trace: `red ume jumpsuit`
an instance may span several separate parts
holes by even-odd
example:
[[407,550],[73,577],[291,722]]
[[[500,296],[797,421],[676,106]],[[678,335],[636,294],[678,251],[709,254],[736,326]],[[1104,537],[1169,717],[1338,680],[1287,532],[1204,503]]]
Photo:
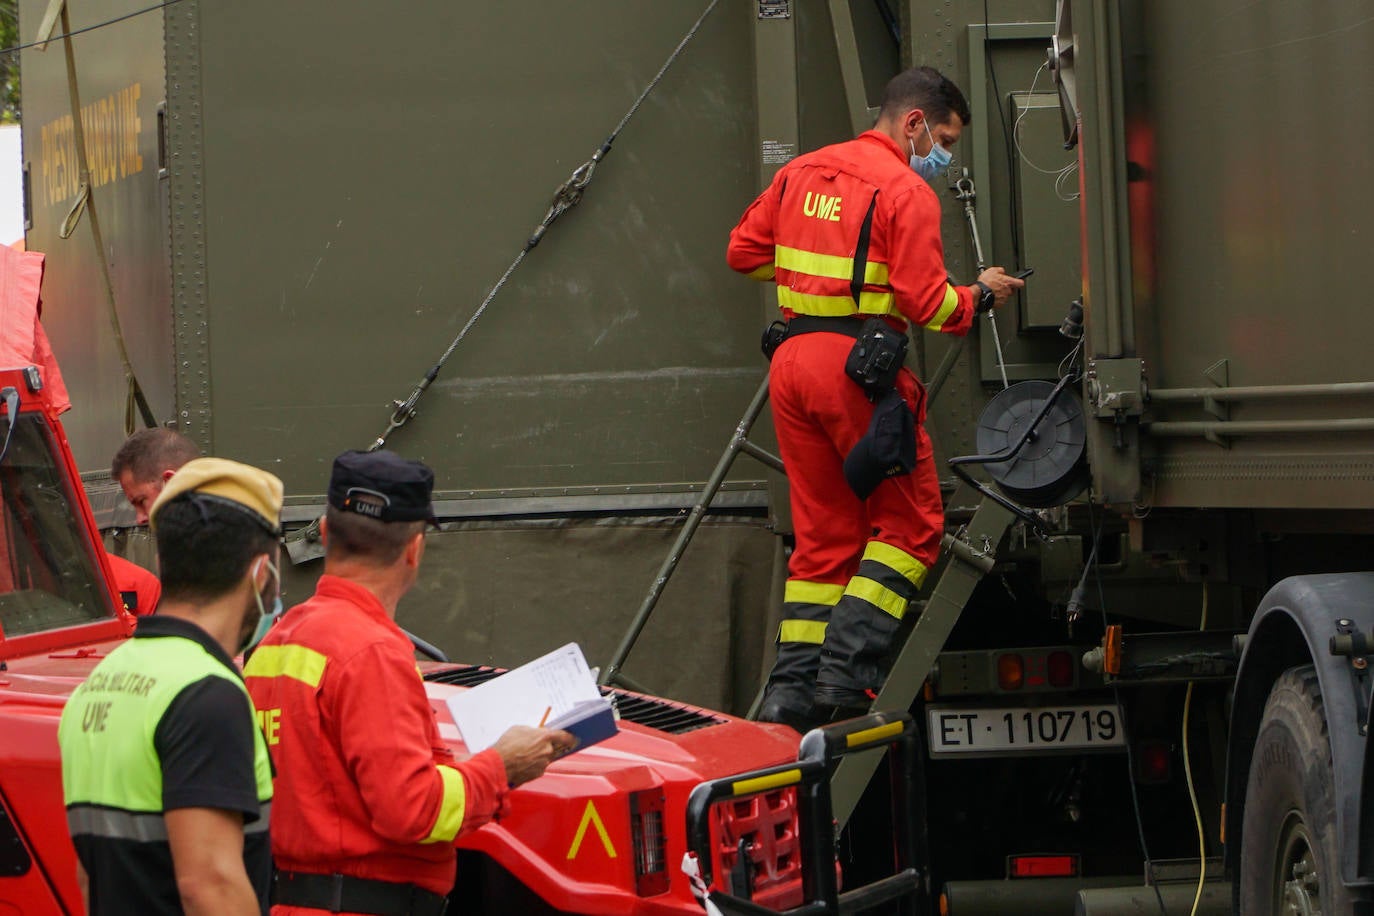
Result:
[[[773,356],[769,379],[775,427],[789,480],[796,544],[789,563],[777,662],[770,677],[764,717],[778,704],[796,714],[811,708],[813,686],[833,687],[857,696],[879,687],[879,664],[906,609],[936,559],[943,530],[943,510],[930,442],[917,418],[917,467],[911,475],[887,478],[862,502],[848,486],[842,472],[843,458],[867,430],[874,406],[842,369],[855,340],[846,334],[819,332],[788,337]],[[941,211],[934,191],[909,168],[907,155],[887,135],[871,130],[851,141],[832,145],[794,159],[781,169],[732,230],[727,255],[730,267],[759,280],[774,279],[783,315],[846,318],[858,322],[877,314],[901,331],[911,324],[945,333],[966,334],[973,322],[975,290],[948,284],[939,234]],[[896,385],[913,410],[924,411],[919,381],[904,368]]]
[[[286,613],[251,656],[243,671],[277,771],[272,819],[272,851],[278,871],[311,875],[339,875],[412,886],[436,895],[446,895],[455,883],[455,837],[492,819],[508,788],[501,756],[490,749],[458,764],[442,741],[414,661],[413,646],[369,590],[346,579],[325,574],[310,599]],[[320,912],[300,907],[273,906],[273,915]]]

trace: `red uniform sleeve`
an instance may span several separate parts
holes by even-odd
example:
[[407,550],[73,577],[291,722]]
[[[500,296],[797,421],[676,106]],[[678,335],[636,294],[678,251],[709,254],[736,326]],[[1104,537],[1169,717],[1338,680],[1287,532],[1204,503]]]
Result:
[[896,307],[913,325],[936,331],[964,336],[971,327],[974,310],[974,296],[971,287],[956,287],[948,282],[940,236],[941,210],[933,192],[924,186],[901,193],[891,203],[892,210],[887,221],[886,255],[889,267],[889,281],[894,290]]
[[727,262],[732,269],[758,280],[771,280],[774,276],[775,242],[774,231],[779,208],[785,169],[779,171],[770,185],[749,207],[731,232],[727,250]]
[[128,560],[113,554],[107,554],[111,570],[114,576],[116,589],[124,603],[125,609],[138,616],[147,616],[155,612],[161,593],[160,580],[151,572]]
[[321,711],[338,739],[341,756],[353,779],[375,832],[391,841],[401,843],[451,842],[461,833],[487,822],[500,807],[507,789],[504,765],[495,751],[486,751],[458,764],[442,744],[415,662],[384,643],[362,650],[332,674],[321,694]]

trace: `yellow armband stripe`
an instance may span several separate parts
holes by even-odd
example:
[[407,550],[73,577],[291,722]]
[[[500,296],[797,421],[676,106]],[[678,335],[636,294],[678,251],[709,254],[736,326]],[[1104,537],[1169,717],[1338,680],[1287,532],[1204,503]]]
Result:
[[923,326],[927,329],[939,331],[956,310],[959,303],[958,291],[951,285],[947,283],[944,298],[940,307],[933,318]]
[[443,793],[437,818],[435,823],[429,834],[421,843],[452,842],[457,836],[463,824],[465,813],[465,784],[462,776],[456,769],[438,764],[437,769],[442,779]]

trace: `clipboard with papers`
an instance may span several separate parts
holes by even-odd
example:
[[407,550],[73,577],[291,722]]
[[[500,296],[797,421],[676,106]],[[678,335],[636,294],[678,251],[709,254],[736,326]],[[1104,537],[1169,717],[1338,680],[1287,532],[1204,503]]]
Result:
[[541,726],[566,730],[579,740],[576,750],[604,740],[618,732],[613,702],[602,696],[580,648],[576,643],[570,643],[445,701],[469,751],[475,754],[492,746],[513,725]]

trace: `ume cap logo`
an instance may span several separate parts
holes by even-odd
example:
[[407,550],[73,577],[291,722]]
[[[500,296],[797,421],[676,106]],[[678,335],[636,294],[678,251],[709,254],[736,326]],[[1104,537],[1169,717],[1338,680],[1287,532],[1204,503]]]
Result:
[[335,459],[328,490],[328,502],[333,508],[358,514],[383,522],[427,521],[435,523],[431,500],[434,478],[433,472],[421,462],[408,460],[388,451],[380,450],[375,452],[350,451],[342,453]]
[[360,487],[352,487],[347,490],[343,506],[346,510],[377,519],[381,519],[391,500],[386,495],[373,490]]

